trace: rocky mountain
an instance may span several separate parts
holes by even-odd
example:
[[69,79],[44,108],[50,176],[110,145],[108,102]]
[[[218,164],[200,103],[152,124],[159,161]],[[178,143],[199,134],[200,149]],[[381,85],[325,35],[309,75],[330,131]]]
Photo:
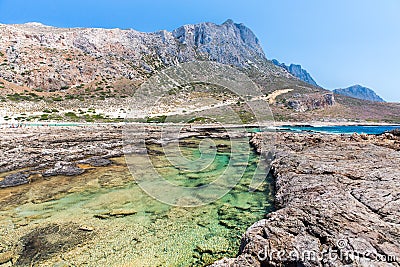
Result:
[[[14,118],[20,120],[80,120],[93,121],[93,118],[103,118],[99,115],[84,114],[82,107],[88,110],[101,109],[109,115],[119,118],[120,111],[131,107],[132,103],[131,98],[139,86],[158,71],[177,64],[199,60],[216,62],[230,65],[243,71],[269,98],[270,105],[276,120],[321,120],[354,119],[355,110],[361,105],[368,105],[368,110],[378,110],[356,118],[395,121],[400,120],[400,107],[394,105],[373,106],[367,101],[359,101],[340,95],[334,96],[332,92],[318,87],[310,75],[298,65],[287,66],[276,61],[271,61],[267,59],[256,35],[244,25],[228,20],[220,25],[208,22],[182,26],[170,32],[165,30],[149,33],[140,32],[132,29],[70,28],[58,28],[36,23],[13,25],[0,24],[0,121]],[[174,93],[165,105],[173,108],[188,99],[198,104],[210,105],[205,103],[199,103],[199,98],[193,99],[185,92],[180,96]],[[222,94],[212,97],[221,101],[232,100],[230,94]],[[65,111],[66,115],[61,114],[48,114],[51,110]],[[81,112],[81,117],[67,111],[73,110]]]
[[314,86],[318,86],[318,85],[308,72],[304,69],[303,69],[301,65],[291,64],[289,66],[283,63],[280,63],[278,60],[274,59],[271,61],[277,66],[284,68],[286,70],[294,76],[305,82]]
[[40,88],[46,91],[55,91],[88,83],[100,79],[104,79],[114,81],[122,78],[138,81],[142,80],[161,68],[183,62],[198,60],[209,60],[242,68],[253,66],[258,67],[268,75],[281,76],[288,76],[286,73],[267,61],[257,38],[250,29],[242,24],[236,24],[231,19],[220,25],[212,23],[202,23],[194,25],[185,25],[171,32],[165,30],[152,33],[144,33],[133,30],[73,28],[64,29],[47,26],[37,23],[29,23],[21,25],[0,25],[0,62],[0,77],[9,82],[32,88]]
[[366,87],[364,87],[360,85],[354,85],[349,87],[341,89],[337,89],[333,90],[334,93],[359,99],[371,101],[380,102],[384,102],[386,101],[376,94],[373,90]]

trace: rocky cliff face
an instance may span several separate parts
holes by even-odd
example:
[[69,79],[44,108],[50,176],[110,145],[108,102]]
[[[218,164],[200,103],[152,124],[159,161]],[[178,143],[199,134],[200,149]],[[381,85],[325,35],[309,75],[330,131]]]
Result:
[[297,95],[293,98],[287,100],[287,106],[297,112],[301,112],[310,111],[317,109],[323,109],[327,107],[333,106],[336,102],[333,94],[331,93],[327,93],[325,94],[321,94],[309,95],[305,96]]
[[303,81],[314,86],[318,86],[318,85],[308,72],[304,69],[303,69],[301,65],[291,64],[289,66],[283,63],[281,63],[275,59],[273,59],[272,62],[273,63],[277,66],[284,68],[286,70],[294,76]]
[[384,102],[386,101],[379,96],[371,89],[364,87],[360,85],[355,85],[342,89],[336,89],[332,91],[335,92],[333,93],[342,95],[360,99],[365,100],[379,102]]
[[133,30],[78,28],[66,29],[50,27],[37,23],[29,23],[21,25],[0,25],[0,77],[9,82],[32,88],[40,88],[50,91],[56,91],[103,79],[111,82],[123,78],[136,81],[140,81],[151,75],[155,70],[182,62],[197,60],[210,60],[243,68],[258,67],[264,74],[276,76],[287,76],[286,72],[275,67],[266,59],[258,40],[251,30],[242,24],[237,24],[229,20],[221,25],[217,25],[213,23],[202,23],[194,25],[185,25],[171,32],[163,31],[152,33],[144,33]]
[[247,66],[251,63],[259,63],[266,58],[257,38],[251,30],[242,24],[235,24],[232,20],[228,20],[221,25],[216,25],[212,23],[204,23],[193,25],[185,25],[173,31],[172,36],[181,44],[192,50],[193,54],[197,54],[205,58],[218,62],[243,67]]

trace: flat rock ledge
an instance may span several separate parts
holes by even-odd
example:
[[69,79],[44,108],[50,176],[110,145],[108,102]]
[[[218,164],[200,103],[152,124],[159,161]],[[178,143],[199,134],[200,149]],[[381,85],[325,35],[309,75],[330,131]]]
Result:
[[53,168],[49,169],[42,173],[43,178],[44,177],[55,176],[59,175],[70,176],[80,175],[80,174],[84,173],[84,170],[78,167],[75,163],[71,162],[65,162],[61,161],[56,163]]
[[[232,266],[400,266],[400,137],[389,133],[378,136],[356,135],[348,136],[313,134],[280,133],[276,140],[276,156],[272,166],[272,173],[275,178],[275,191],[276,211],[269,214],[265,218],[251,226],[243,236],[237,258],[217,260],[212,267]],[[255,146],[260,145],[265,136],[258,134],[251,140]]]
[[29,174],[22,172],[16,172],[18,173],[7,175],[4,179],[0,181],[0,188],[12,187],[29,183]]

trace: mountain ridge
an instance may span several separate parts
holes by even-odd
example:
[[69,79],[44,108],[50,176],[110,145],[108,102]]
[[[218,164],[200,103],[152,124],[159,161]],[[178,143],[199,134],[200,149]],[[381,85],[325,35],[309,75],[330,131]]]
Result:
[[[164,30],[150,33],[145,33],[133,30],[90,28],[57,28],[37,23],[32,23],[16,25],[0,25],[0,32],[3,37],[0,41],[0,49],[7,58],[7,62],[0,66],[0,76],[7,81],[30,87],[40,87],[46,90],[57,90],[63,87],[77,85],[94,80],[96,75],[107,73],[117,78],[142,79],[160,68],[194,60],[209,60],[242,68],[253,66],[259,67],[269,75],[280,76],[288,75],[274,66],[266,58],[257,38],[251,30],[242,24],[237,24],[229,20],[220,25],[208,22],[204,23],[184,25],[170,32]],[[94,62],[100,69],[99,71],[81,62]],[[32,76],[38,75],[40,77],[24,77],[27,72]],[[75,59],[81,66],[77,69]],[[63,74],[53,71],[59,69]],[[50,67],[47,60],[52,61]]]
[[378,95],[377,95],[375,91],[369,88],[356,84],[357,85],[350,86],[346,88],[340,88],[332,90],[335,94],[339,94],[359,99],[377,102],[386,102],[385,100]]
[[[398,118],[397,106],[383,105],[378,106],[343,96],[335,95],[330,91],[305,82],[294,76],[287,70],[267,59],[258,39],[254,33],[242,23],[234,23],[231,19],[221,24],[207,22],[183,25],[172,31],[162,30],[150,33],[141,32],[131,29],[73,28],[58,28],[37,23],[31,23],[14,25],[0,24],[0,96],[3,110],[25,110],[29,107],[37,112],[52,104],[56,110],[64,109],[68,110],[79,109],[83,104],[92,107],[100,107],[104,109],[123,109],[130,101],[123,101],[132,96],[142,83],[160,70],[182,63],[194,61],[210,61],[229,65],[242,71],[256,84],[265,95],[276,95],[270,101],[270,106],[278,120],[292,120],[296,121],[315,119],[320,120],[353,119],[359,105],[369,105],[369,109],[378,109],[380,111],[362,115],[360,119],[388,120],[392,121]],[[8,116],[13,112],[7,111]]]
[[277,60],[276,59],[272,59],[272,63],[273,63],[277,66],[284,68],[286,70],[294,76],[307,83],[314,86],[320,87],[315,81],[307,70],[303,69],[301,65],[299,64],[294,64],[286,65],[285,63],[281,63]]

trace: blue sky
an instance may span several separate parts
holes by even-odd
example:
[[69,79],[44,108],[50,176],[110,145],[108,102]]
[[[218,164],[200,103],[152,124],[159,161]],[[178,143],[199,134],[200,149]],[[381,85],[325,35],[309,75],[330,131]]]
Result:
[[237,22],[242,22],[254,31],[259,38],[268,59],[275,58],[284,63],[297,63],[303,65],[320,85],[328,89],[344,87],[357,83],[372,88],[386,100],[400,102],[400,19],[400,0],[394,0],[290,0],[249,0],[245,1],[225,0],[204,0],[200,1],[188,0],[144,0],[140,1],[116,0],[112,1],[96,0],[37,0],[33,1],[19,0],[0,0],[0,23],[21,23],[35,21],[59,27],[84,27],[129,28],[147,32],[163,29],[171,30],[185,24],[207,21],[221,23],[230,18]]

